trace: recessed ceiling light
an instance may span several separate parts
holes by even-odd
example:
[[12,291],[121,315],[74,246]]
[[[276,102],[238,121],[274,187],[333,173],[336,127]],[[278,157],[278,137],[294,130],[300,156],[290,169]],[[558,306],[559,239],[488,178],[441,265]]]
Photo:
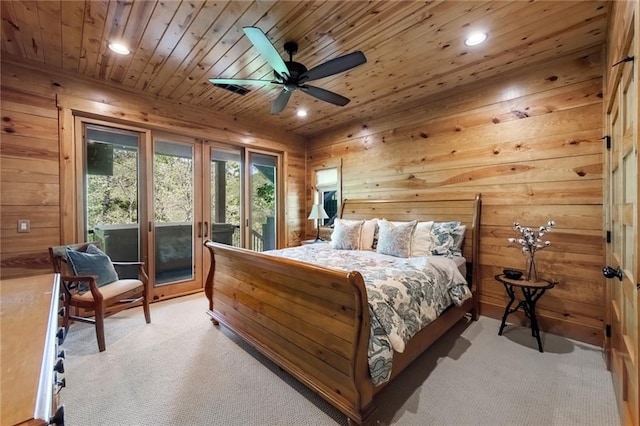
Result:
[[485,41],[488,37],[487,33],[478,32],[478,33],[471,34],[465,41],[466,46],[474,46],[479,44]]
[[116,42],[110,42],[108,46],[110,49],[116,53],[123,55],[127,55],[131,52],[129,50],[124,44]]
[[297,114],[298,117],[306,117],[307,115],[307,111],[303,109],[299,109],[296,114]]

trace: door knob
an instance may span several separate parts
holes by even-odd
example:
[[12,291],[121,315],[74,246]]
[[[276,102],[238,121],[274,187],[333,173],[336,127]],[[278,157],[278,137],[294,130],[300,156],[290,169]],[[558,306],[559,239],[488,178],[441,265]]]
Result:
[[623,277],[623,272],[619,266],[615,269],[610,266],[605,266],[603,269],[603,274],[606,278],[610,278],[617,277],[621,282]]

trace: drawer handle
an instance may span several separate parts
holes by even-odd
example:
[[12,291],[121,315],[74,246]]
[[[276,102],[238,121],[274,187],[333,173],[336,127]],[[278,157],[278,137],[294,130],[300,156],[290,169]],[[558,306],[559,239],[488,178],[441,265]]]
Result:
[[56,412],[54,416],[50,418],[49,423],[49,424],[59,426],[64,426],[64,406],[60,406],[56,411]]
[[63,374],[64,372],[64,364],[63,359],[58,359],[54,367],[54,371],[55,371],[58,373]]
[[62,388],[66,387],[66,378],[62,378],[60,381],[56,381],[56,384],[57,388],[55,392],[57,395],[62,389]]
[[58,339],[58,345],[62,345],[62,344],[64,341],[65,337],[65,333],[64,328],[60,328],[57,333],[56,335]]

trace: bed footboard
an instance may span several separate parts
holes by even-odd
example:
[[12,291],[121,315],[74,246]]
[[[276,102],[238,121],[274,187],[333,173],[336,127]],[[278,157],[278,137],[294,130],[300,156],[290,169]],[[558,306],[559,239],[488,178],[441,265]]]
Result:
[[[357,272],[347,273],[207,241],[205,245],[211,253],[211,265],[204,291],[209,301],[209,314],[214,322],[222,323],[270,359],[317,393],[355,422],[361,424],[374,410],[373,398],[386,386],[374,386],[370,378],[367,359],[370,329],[369,307],[363,277]],[[467,263],[468,278],[473,296],[460,307],[451,307],[412,338],[407,344],[404,353],[394,353],[392,379],[396,376],[437,339],[464,317],[477,318],[478,304],[476,289],[479,278],[479,232],[481,205],[480,193],[473,196],[408,200],[344,200],[340,217],[356,219],[383,217],[389,220],[458,220],[467,226],[463,249]]]
[[211,267],[205,286],[205,293],[209,301],[209,314],[214,322],[218,322],[229,328],[270,359],[313,390],[357,423],[361,423],[374,409],[367,365],[367,354],[370,324],[367,298],[363,279],[359,272],[341,272],[207,241],[205,245],[211,253]]

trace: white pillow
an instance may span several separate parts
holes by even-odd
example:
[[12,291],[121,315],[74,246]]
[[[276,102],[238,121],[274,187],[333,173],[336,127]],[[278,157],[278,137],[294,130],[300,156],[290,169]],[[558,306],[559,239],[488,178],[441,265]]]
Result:
[[359,248],[361,250],[368,250],[370,251],[375,250],[374,243],[374,238],[376,233],[376,229],[378,225],[378,218],[366,220],[363,224],[361,234]]
[[412,237],[417,221],[405,222],[397,222],[397,225],[384,219],[378,221],[379,231],[379,237],[376,251],[381,254],[385,254],[397,257],[409,257],[411,253],[411,247]]
[[434,222],[432,221],[428,221],[424,222],[418,222],[413,233],[411,249],[411,257],[431,256],[432,242],[432,238],[431,233]]
[[362,226],[364,224],[364,220],[347,220],[336,218],[334,222],[334,229],[331,236],[331,244],[333,248],[345,250],[357,250],[359,249]]

